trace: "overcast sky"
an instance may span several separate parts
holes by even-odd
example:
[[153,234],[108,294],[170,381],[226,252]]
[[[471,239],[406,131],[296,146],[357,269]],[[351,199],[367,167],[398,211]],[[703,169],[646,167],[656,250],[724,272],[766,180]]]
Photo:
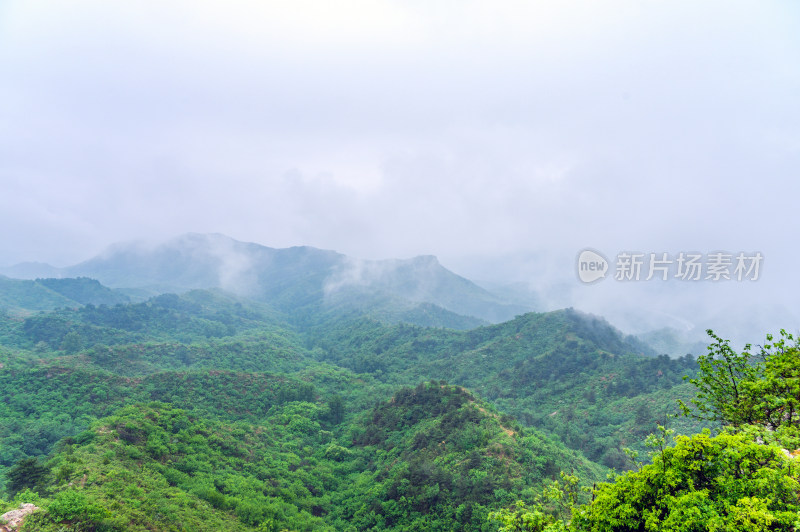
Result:
[[776,280],[796,286],[797,243],[800,157],[800,4],[790,0],[440,1],[72,1],[2,0],[0,10],[0,266],[31,259],[63,266],[88,258],[113,242],[135,239],[164,239],[186,232],[217,232],[274,247],[309,244],[366,259],[435,254],[447,266],[469,275],[523,280],[549,268],[559,269],[585,246],[605,251],[762,251]]

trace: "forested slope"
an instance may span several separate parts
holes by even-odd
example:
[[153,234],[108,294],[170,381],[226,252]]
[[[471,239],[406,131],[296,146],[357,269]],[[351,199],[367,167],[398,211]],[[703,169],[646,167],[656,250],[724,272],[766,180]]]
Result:
[[644,448],[644,440],[675,408],[674,399],[694,397],[680,377],[695,372],[694,360],[656,356],[645,344],[623,335],[601,319],[571,310],[522,315],[508,322],[463,331],[406,324],[328,306],[309,317],[290,315],[272,306],[219,291],[194,290],[181,295],[164,294],[140,303],[84,305],[31,314],[0,314],[0,471],[6,475],[6,497],[37,499],[45,509],[28,521],[40,529],[170,530],[174,528],[300,530],[492,530],[489,515],[521,500],[532,503],[563,470],[590,484],[604,478],[604,465],[626,470],[633,465],[621,448]]
[[[159,402],[126,406],[76,436],[65,439],[47,462],[20,462],[10,471],[12,492],[31,489],[45,495],[47,509],[30,521],[43,530],[59,530],[62,525],[119,530],[219,529],[314,530],[482,530],[489,513],[542,488],[547,479],[561,469],[579,470],[586,480],[600,479],[603,470],[572,451],[494,412],[462,389],[435,382],[407,389],[347,422],[336,406],[313,400],[276,400],[283,386],[268,396],[275,402],[258,415],[258,423],[235,421],[229,410],[210,417],[199,417],[205,405],[188,412]],[[23,471],[40,473],[23,478],[15,481]]]

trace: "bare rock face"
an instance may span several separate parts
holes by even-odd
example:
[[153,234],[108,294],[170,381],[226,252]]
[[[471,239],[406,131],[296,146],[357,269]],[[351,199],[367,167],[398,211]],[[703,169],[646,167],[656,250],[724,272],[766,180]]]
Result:
[[38,510],[39,508],[33,504],[29,503],[22,503],[19,509],[9,511],[0,516],[0,523],[0,532],[15,532],[22,523],[25,517],[26,516],[34,511]]
[[797,449],[793,451],[789,451],[788,449],[781,449],[785,456],[790,459],[799,459],[800,457],[800,449]]

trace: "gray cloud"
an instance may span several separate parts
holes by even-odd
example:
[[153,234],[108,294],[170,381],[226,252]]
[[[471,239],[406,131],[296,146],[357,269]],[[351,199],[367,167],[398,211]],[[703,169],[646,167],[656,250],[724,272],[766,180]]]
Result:
[[[552,285],[584,246],[608,251],[763,250],[769,263],[760,291],[785,295],[798,255],[785,235],[793,229],[800,142],[798,7],[789,2],[529,2],[513,1],[436,4],[412,2],[139,2],[126,4],[91,1],[66,4],[13,0],[0,5],[0,203],[0,264],[39,259],[62,265],[82,260],[116,240],[167,237],[188,231],[219,232],[276,247],[304,244],[336,250],[361,258],[405,257],[431,253],[463,274]],[[570,285],[590,305],[592,297]]]

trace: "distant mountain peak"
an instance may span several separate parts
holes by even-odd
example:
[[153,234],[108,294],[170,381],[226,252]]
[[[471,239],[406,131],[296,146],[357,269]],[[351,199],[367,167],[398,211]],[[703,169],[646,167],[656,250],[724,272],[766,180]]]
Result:
[[435,265],[439,266],[441,265],[438,259],[435,255],[420,255],[412,258],[410,261],[417,264]]
[[351,258],[335,251],[306,246],[275,248],[239,241],[220,233],[199,233],[189,232],[157,244],[140,241],[123,242],[110,246],[100,255],[70,267],[37,272],[36,277],[90,277],[112,288],[141,289],[156,293],[183,292],[193,289],[221,288],[240,296],[268,303],[283,311],[292,312],[302,307],[323,306],[330,303],[368,313],[378,307],[388,315],[404,315],[426,302],[453,313],[492,322],[502,321],[532,309],[528,306],[510,303],[506,298],[493,294],[442,266],[435,255],[422,255],[407,259],[367,260]]
[[61,276],[61,269],[46,263],[36,262],[23,262],[12,266],[0,269],[0,274],[16,279],[20,279],[31,280],[39,278],[56,278]]

